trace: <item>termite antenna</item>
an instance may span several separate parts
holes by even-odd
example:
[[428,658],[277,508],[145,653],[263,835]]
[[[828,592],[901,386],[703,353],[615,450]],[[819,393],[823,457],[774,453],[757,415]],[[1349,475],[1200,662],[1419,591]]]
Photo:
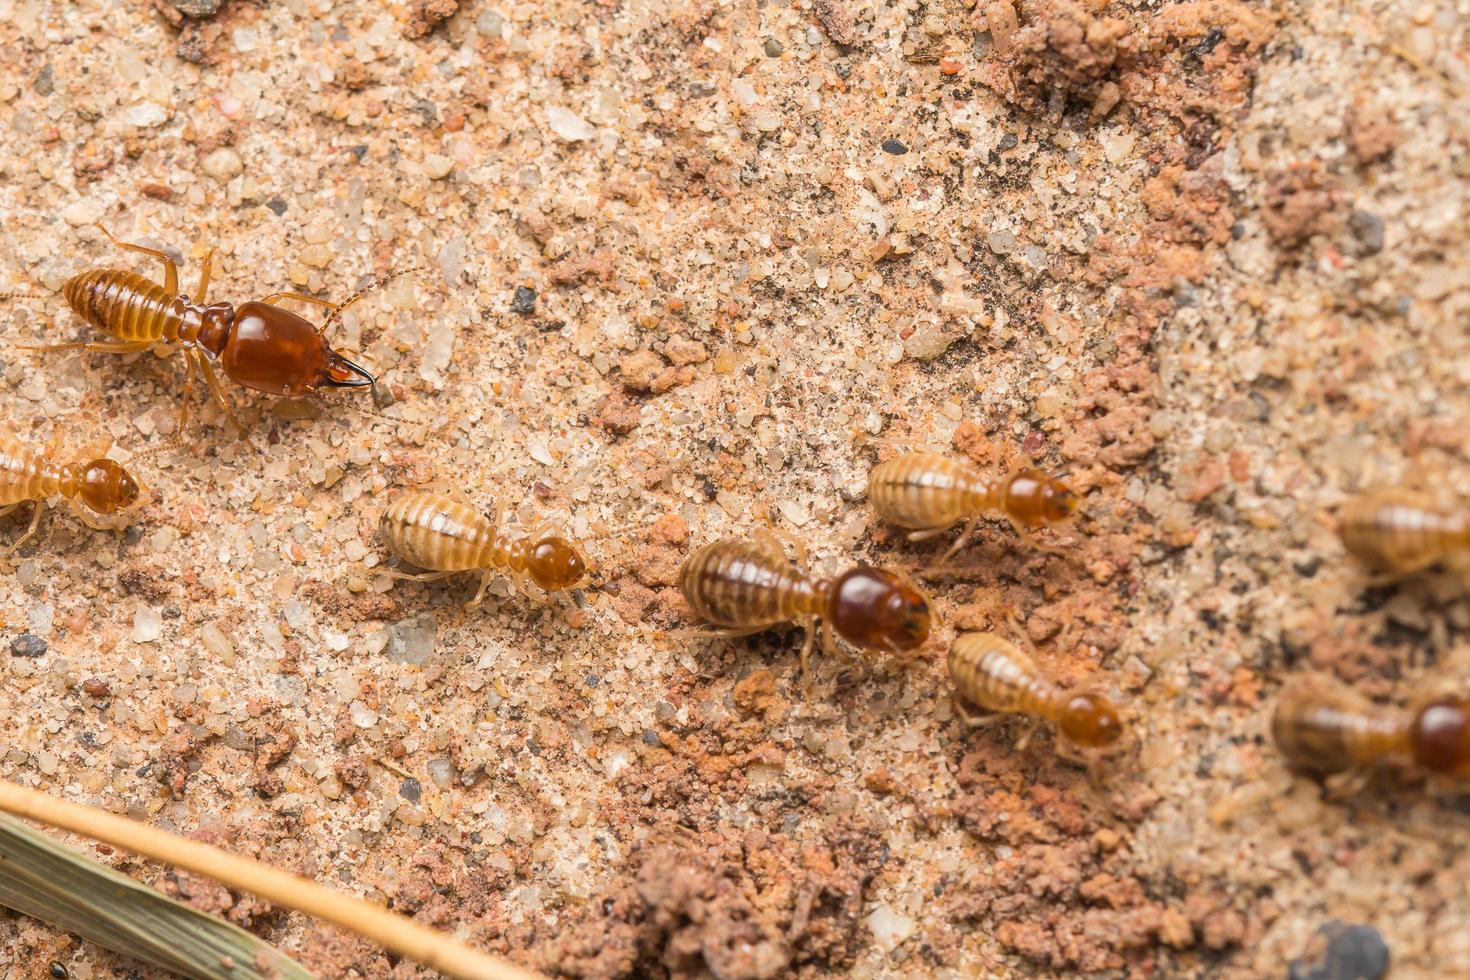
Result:
[[610,539],[654,526],[662,518],[652,521],[619,527],[597,535],[590,535],[582,540],[589,541]]
[[326,320],[322,325],[321,332],[325,333],[335,319],[339,318],[341,313],[367,294],[402,276],[423,270],[424,266],[416,264],[381,277],[362,287],[349,296],[347,300],[330,313]]
[[136,462],[173,450],[181,448],[186,444],[184,439],[180,438],[133,454],[123,461],[123,465],[130,465]]

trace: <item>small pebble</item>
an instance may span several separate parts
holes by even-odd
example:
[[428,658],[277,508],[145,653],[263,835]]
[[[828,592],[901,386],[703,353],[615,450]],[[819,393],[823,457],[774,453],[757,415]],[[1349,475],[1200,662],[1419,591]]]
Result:
[[47,642],[38,636],[31,633],[26,633],[19,636],[12,641],[10,649],[13,656],[24,657],[39,657],[45,654],[49,648]]
[[424,159],[422,165],[424,175],[435,180],[445,178],[454,168],[454,161],[449,157],[439,154],[427,154]]
[[428,760],[426,767],[430,778],[439,789],[447,789],[452,785],[454,777],[454,767],[448,758],[442,757],[436,757]]
[[766,56],[772,58],[780,57],[784,49],[782,44],[774,38],[770,38],[765,41],[763,45],[763,50]]
[[1289,963],[1289,980],[1376,980],[1387,973],[1389,965],[1389,950],[1378,930],[1372,926],[1348,924],[1337,920],[1329,920],[1317,929],[1302,956]]
[[132,641],[139,643],[154,642],[160,638],[162,631],[162,618],[159,612],[149,607],[141,607],[136,612],[133,620]]
[[435,651],[437,629],[437,622],[432,614],[425,614],[392,624],[385,631],[387,635],[386,651],[389,658],[397,662],[422,665],[428,661]]
[[537,299],[537,291],[530,287],[521,285],[516,287],[510,306],[511,312],[518,314],[527,315],[534,313]]
[[201,163],[201,168],[205,174],[221,183],[225,183],[242,172],[244,168],[243,161],[236,151],[228,147],[220,147],[205,157]]
[[231,658],[234,652],[232,643],[220,628],[212,623],[208,623],[200,629],[200,639],[207,650],[217,658],[224,659]]
[[1354,211],[1349,218],[1348,227],[1357,243],[1357,254],[1364,256],[1373,255],[1381,252],[1384,246],[1384,225],[1382,219],[1373,213],[1362,211]]
[[411,778],[403,780],[400,786],[400,796],[410,802],[415,803],[420,802],[422,795],[422,790],[420,782],[417,779]]
[[562,107],[548,106],[546,110],[547,121],[554,134],[565,142],[576,142],[589,139],[596,133],[596,129],[579,116]]
[[209,17],[217,12],[225,0],[170,0],[171,5],[188,16],[199,18]]
[[902,155],[908,153],[909,149],[907,145],[901,141],[896,139],[890,139],[882,142],[881,147],[884,152],[894,155]]

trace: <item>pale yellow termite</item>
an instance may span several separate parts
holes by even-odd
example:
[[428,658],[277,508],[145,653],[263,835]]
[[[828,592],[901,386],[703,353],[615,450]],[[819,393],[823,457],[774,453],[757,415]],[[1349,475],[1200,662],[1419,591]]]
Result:
[[145,485],[130,472],[127,466],[138,459],[174,448],[172,443],[135,455],[125,462],[118,462],[99,454],[66,462],[58,460],[59,447],[55,443],[41,448],[31,447],[6,434],[0,434],[0,516],[7,515],[23,502],[36,501],[29,526],[23,535],[0,555],[9,556],[35,534],[44,511],[44,501],[55,496],[65,500],[76,517],[91,528],[112,529],[123,526],[131,515],[149,502],[150,496]]
[[1036,469],[1022,467],[998,478],[987,476],[965,463],[933,452],[906,452],[873,468],[868,481],[868,499],[881,519],[910,530],[909,541],[921,541],[940,534],[964,520],[969,523],[941,561],[947,560],[965,544],[982,518],[993,515],[1005,518],[1021,533],[1062,522],[1074,516],[1079,503],[1077,495],[1061,482]]
[[1347,551],[1363,562],[1392,576],[1408,575],[1470,549],[1470,509],[1440,507],[1425,493],[1402,487],[1370,491],[1347,501],[1338,515],[1338,532]]
[[389,570],[391,577],[427,582],[470,570],[482,573],[479,589],[467,607],[478,606],[497,571],[504,571],[523,588],[528,580],[546,592],[565,590],[578,584],[586,575],[586,563],[575,545],[563,536],[534,530],[524,537],[512,538],[499,527],[498,506],[488,515],[480,512],[464,493],[457,491],[424,490],[407,494],[392,502],[380,518],[380,531],[386,547],[397,558],[427,571],[415,574]]
[[972,718],[957,702],[956,707],[963,720],[972,725],[989,724],[1007,714],[1020,714],[1053,722],[1067,741],[1082,748],[1095,749],[1111,745],[1124,733],[1118,710],[1111,700],[1097,691],[1061,689],[1037,667],[1031,658],[1009,641],[993,633],[971,633],[959,635],[951,645],[947,666],[959,698],[985,710],[991,717]]

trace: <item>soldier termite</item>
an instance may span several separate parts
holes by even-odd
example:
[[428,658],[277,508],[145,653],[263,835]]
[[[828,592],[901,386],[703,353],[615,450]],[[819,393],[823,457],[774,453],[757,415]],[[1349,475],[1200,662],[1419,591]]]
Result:
[[1391,576],[1409,575],[1470,549],[1470,510],[1440,508],[1425,493],[1406,488],[1388,488],[1365,493],[1348,501],[1338,514],[1338,532],[1347,551],[1366,564]]
[[1272,719],[1272,736],[1278,748],[1295,769],[1330,777],[1328,790],[1335,796],[1346,795],[1363,787],[1373,769],[1396,760],[1414,765],[1429,773],[1456,778],[1470,777],[1470,701],[1458,698],[1434,698],[1411,710],[1375,706],[1361,693],[1332,677],[1311,673],[1292,680],[1280,694]]
[[505,571],[523,590],[528,580],[545,593],[572,589],[586,577],[587,564],[576,546],[563,536],[534,529],[526,536],[511,539],[499,526],[498,503],[489,515],[480,512],[463,491],[430,489],[409,493],[393,501],[381,516],[380,531],[386,548],[399,559],[427,571],[417,574],[389,570],[390,577],[429,582],[462,572],[477,571],[482,574],[479,589],[466,608],[478,606],[497,571]]
[[910,530],[909,541],[928,540],[965,520],[968,525],[940,561],[945,562],[964,546],[983,517],[994,515],[1007,519],[1024,537],[1031,530],[1063,523],[1076,513],[1079,502],[1077,495],[1061,482],[1036,469],[1019,468],[998,479],[986,476],[967,464],[936,453],[907,452],[874,467],[869,476],[868,499],[881,519]]
[[770,531],[758,532],[754,540],[723,539],[704,546],[686,560],[680,571],[680,588],[693,613],[719,629],[699,634],[731,638],[755,633],[786,622],[800,622],[807,630],[799,661],[805,675],[816,632],[816,621],[820,619],[825,650],[833,652],[832,632],[863,650],[909,651],[925,643],[932,623],[928,598],[903,576],[881,569],[860,565],[835,578],[818,577],[807,571],[804,550],[797,542],[797,564],[792,564],[780,542]]
[[[1064,739],[1058,746],[1064,755],[1075,755],[1071,748],[1102,749],[1113,745],[1124,732],[1118,708],[1102,693],[1088,689],[1062,689],[1041,671],[1029,655],[1004,638],[992,633],[969,633],[958,636],[951,645],[947,667],[958,696],[955,709],[965,723],[975,727],[991,724],[1007,715],[1018,714],[1054,722]],[[960,699],[985,710],[987,716],[973,717],[964,709]],[[1017,744],[1022,749],[1029,741],[1031,730]]]
[[[213,397],[237,431],[244,434],[219,382],[216,367],[237,384],[272,395],[301,396],[326,388],[365,388],[375,384],[372,374],[333,349],[323,333],[335,317],[370,290],[415,269],[406,269],[370,284],[339,304],[295,292],[279,292],[234,308],[230,303],[205,304],[212,271],[213,249],[205,259],[195,298],[179,294],[177,265],[162,251],[122,242],[98,226],[116,247],[156,258],[164,263],[164,283],[161,287],[140,274],[120,269],[91,270],[72,277],[64,284],[63,293],[70,307],[92,326],[116,338],[112,341],[31,345],[20,348],[45,352],[72,350],[118,353],[138,353],[165,342],[177,347],[185,359],[186,375],[180,410],[181,429],[186,421],[197,366]],[[331,310],[322,328],[274,304],[289,298]]]
[[35,501],[30,525],[20,538],[0,553],[0,557],[10,556],[36,533],[48,498],[63,498],[77,518],[93,529],[106,530],[122,527],[131,515],[149,502],[150,496],[146,487],[128,468],[134,462],[177,446],[172,443],[141,452],[120,463],[99,454],[65,462],[58,459],[59,446],[54,443],[42,448],[29,447],[9,435],[0,434],[0,516],[7,515],[24,502]]

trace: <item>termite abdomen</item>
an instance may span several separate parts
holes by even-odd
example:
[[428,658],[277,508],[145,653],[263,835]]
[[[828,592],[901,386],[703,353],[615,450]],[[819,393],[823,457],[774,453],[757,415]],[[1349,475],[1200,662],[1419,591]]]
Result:
[[1470,511],[1439,509],[1426,495],[1404,488],[1391,488],[1367,493],[1347,501],[1339,515],[1339,534],[1347,551],[1371,567],[1399,575],[1406,575],[1426,568],[1470,546]]

